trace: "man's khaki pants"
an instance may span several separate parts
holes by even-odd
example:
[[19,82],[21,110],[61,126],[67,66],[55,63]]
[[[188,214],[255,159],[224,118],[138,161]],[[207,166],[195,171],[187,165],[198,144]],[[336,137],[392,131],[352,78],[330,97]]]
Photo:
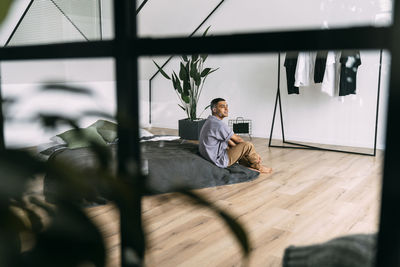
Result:
[[229,165],[227,166],[230,166],[239,161],[239,164],[250,167],[256,169],[260,169],[259,156],[256,152],[253,144],[249,142],[242,142],[233,147],[229,147],[229,149],[227,149],[227,153],[229,158]]

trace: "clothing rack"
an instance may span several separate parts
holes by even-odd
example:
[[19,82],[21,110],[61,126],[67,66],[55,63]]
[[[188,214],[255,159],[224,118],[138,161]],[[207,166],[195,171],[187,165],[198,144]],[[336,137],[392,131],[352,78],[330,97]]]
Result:
[[[380,48],[379,71],[378,76],[377,95],[376,114],[375,125],[374,144],[373,153],[366,153],[350,151],[335,149],[331,149],[308,145],[290,141],[286,141],[285,137],[283,116],[281,99],[280,88],[280,81],[281,59],[281,52],[278,52],[278,73],[277,90],[272,121],[268,147],[282,148],[303,149],[316,150],[338,152],[353,154],[372,156],[376,156],[376,147],[378,126],[379,104],[380,93],[381,77],[382,58],[382,54],[383,50]],[[279,109],[281,125],[282,140],[283,144],[289,144],[287,145],[272,145],[272,138],[274,127],[277,108],[279,104]]]

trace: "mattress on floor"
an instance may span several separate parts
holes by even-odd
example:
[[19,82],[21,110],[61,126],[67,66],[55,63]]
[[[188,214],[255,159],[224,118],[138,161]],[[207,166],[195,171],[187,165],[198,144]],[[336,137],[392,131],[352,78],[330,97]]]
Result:
[[[238,164],[235,164],[227,168],[220,168],[209,162],[200,156],[198,152],[198,145],[180,140],[164,141],[147,142],[141,143],[142,153],[142,164],[149,175],[146,180],[145,184],[152,193],[162,193],[173,192],[181,188],[194,189],[224,185],[249,181],[258,177],[259,173]],[[49,164],[59,160],[68,166],[80,170],[89,170],[98,164],[94,153],[90,148],[64,149],[55,151],[48,159]],[[57,178],[54,174],[48,173],[44,179],[44,193],[47,201],[51,202],[56,192],[56,182]],[[114,144],[109,146],[112,156],[111,168],[115,173],[116,167],[116,153],[117,145]]]

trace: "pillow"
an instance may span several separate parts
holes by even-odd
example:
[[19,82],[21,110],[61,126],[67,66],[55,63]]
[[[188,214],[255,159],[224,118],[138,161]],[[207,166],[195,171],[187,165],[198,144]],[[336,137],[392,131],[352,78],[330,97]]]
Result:
[[[109,143],[114,143],[117,138],[117,125],[116,123],[105,120],[98,120],[86,128],[95,128],[99,134],[104,140],[105,141]],[[140,128],[139,130],[139,134],[140,138],[145,137],[150,137],[155,135],[144,129]],[[62,142],[57,142],[60,143]]]
[[117,131],[115,130],[99,129],[97,129],[98,132],[106,142],[110,143],[114,142],[117,137]]
[[114,142],[117,137],[117,124],[114,123],[109,121],[103,120],[97,120],[96,122],[92,124],[88,127],[86,128],[95,128],[99,134],[106,142],[110,143]]
[[67,144],[68,148],[74,149],[75,148],[86,147],[90,146],[91,141],[96,143],[100,145],[106,145],[106,143],[101,135],[97,132],[96,128],[92,127],[86,127],[88,128],[76,129],[72,129],[65,132],[61,134],[57,135],[58,136],[64,140]]
[[89,126],[87,127],[93,127],[97,129],[101,129],[112,130],[116,131],[117,129],[117,125],[116,123],[105,120],[100,120],[102,119],[98,120]]

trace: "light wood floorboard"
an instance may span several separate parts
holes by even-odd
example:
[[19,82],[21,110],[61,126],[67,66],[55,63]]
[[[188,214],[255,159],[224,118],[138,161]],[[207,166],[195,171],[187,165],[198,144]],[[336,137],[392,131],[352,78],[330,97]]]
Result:
[[[343,235],[357,233],[371,233],[377,231],[380,197],[383,158],[381,150],[376,157],[319,151],[275,148],[267,147],[267,139],[253,138],[256,149],[262,157],[265,164],[274,168],[274,173],[261,175],[256,180],[245,183],[195,190],[200,194],[227,211],[246,227],[252,247],[252,251],[248,266],[280,266],[285,248],[290,245],[303,245],[321,242]],[[242,266],[241,251],[234,238],[221,220],[213,213],[207,209],[196,206],[176,194],[143,197],[143,220],[147,237],[146,266],[219,266]],[[104,235],[108,249],[108,266],[119,266],[119,213],[111,204],[87,209],[88,213],[99,226]],[[164,130],[165,134],[176,134],[176,132]]]

